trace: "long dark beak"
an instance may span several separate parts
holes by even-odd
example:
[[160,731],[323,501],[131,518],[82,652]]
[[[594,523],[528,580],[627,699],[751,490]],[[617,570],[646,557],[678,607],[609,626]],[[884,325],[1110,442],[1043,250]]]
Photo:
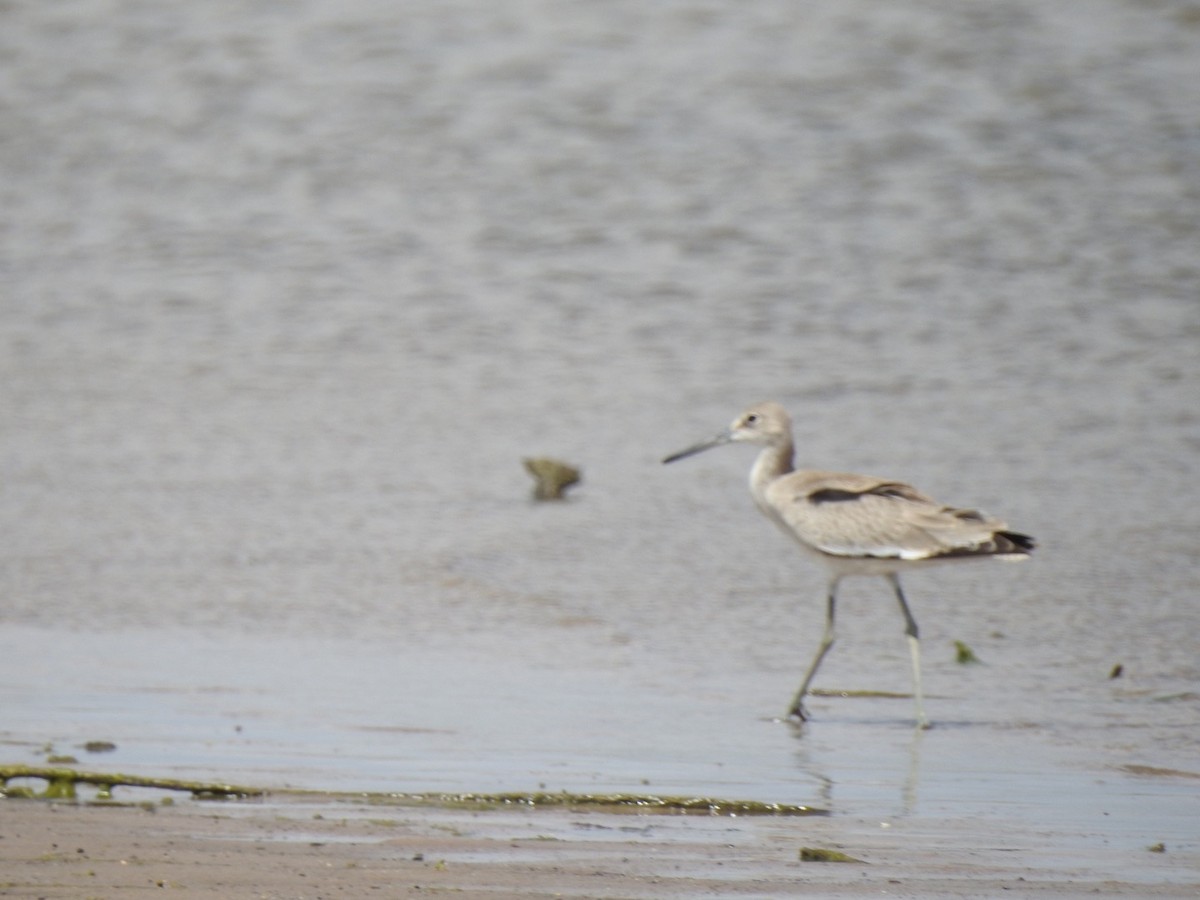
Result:
[[691,456],[713,447],[722,445],[730,442],[732,438],[729,430],[725,430],[711,438],[701,442],[688,448],[675,453],[664,458],[662,462],[666,464]]

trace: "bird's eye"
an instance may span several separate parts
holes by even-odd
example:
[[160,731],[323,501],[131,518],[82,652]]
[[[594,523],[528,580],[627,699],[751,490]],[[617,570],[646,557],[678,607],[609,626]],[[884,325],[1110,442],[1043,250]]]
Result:
[[756,424],[759,420],[759,416],[756,414],[750,414],[745,417],[744,422],[745,425],[752,425]]

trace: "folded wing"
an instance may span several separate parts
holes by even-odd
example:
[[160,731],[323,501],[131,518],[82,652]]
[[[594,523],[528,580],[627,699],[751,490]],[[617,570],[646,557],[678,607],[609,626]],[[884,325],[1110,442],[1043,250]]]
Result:
[[947,507],[907,484],[848,473],[800,471],[776,480],[768,487],[763,498],[767,506],[800,541],[822,553],[839,557],[894,559],[913,561],[950,557],[979,556],[1019,558],[1028,555],[1035,544],[1027,536],[1008,531],[1006,523],[976,510]]

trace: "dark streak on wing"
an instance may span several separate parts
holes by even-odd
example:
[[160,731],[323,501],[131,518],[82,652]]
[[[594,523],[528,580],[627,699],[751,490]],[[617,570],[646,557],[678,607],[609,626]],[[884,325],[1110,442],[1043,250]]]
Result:
[[987,518],[979,511],[970,509],[957,509],[949,507],[945,507],[944,512],[948,513],[963,521],[978,522],[983,523]]
[[814,505],[819,505],[832,502],[846,502],[860,499],[865,496],[880,496],[890,498],[915,500],[924,499],[910,487],[896,482],[887,482],[874,485],[865,491],[854,491],[838,488],[826,488],[815,491],[807,495],[807,500]]
[[843,502],[857,500],[862,496],[860,493],[846,490],[830,488],[826,488],[813,492],[807,496],[808,501],[816,505],[832,502]]

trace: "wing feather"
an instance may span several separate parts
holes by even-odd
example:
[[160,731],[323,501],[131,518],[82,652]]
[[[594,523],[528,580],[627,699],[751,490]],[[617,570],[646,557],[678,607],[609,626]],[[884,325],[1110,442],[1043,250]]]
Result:
[[1024,536],[1008,533],[1006,523],[978,511],[944,506],[906,483],[847,473],[798,471],[778,479],[768,486],[763,497],[766,506],[801,542],[822,553],[839,557],[920,560],[949,556],[1022,554],[1033,546]]

